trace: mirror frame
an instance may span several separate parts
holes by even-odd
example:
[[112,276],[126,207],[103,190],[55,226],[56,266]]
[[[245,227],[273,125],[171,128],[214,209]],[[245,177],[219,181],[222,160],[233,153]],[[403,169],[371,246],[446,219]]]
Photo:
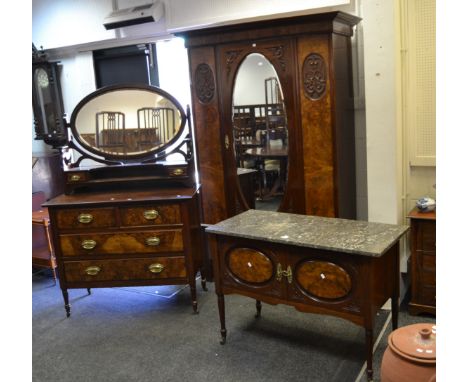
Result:
[[[69,125],[72,137],[76,140],[79,146],[75,143],[71,142],[70,147],[77,150],[90,159],[100,162],[105,162],[112,161],[122,163],[133,163],[138,160],[143,161],[159,160],[171,153],[166,151],[169,147],[178,147],[183,141],[182,139],[186,129],[185,128],[187,121],[187,116],[184,110],[178,101],[170,94],[158,87],[144,84],[121,84],[117,85],[112,85],[100,88],[83,98],[77,105],[72,113]],[[121,90],[140,90],[152,92],[169,100],[176,107],[180,114],[180,127],[176,134],[170,141],[163,145],[147,151],[134,154],[118,154],[101,151],[89,145],[81,136],[77,129],[76,122],[77,117],[80,111],[86,104],[104,94]],[[85,150],[93,155],[82,152],[80,148]],[[165,151],[164,155],[157,155]]]
[[[298,137],[300,133],[296,127],[298,123],[294,109],[294,103],[296,99],[296,94],[290,79],[294,74],[293,69],[289,62],[285,61],[283,57],[290,54],[289,52],[294,49],[291,43],[283,41],[273,43],[269,40],[261,40],[257,41],[253,40],[247,45],[234,42],[220,47],[219,55],[226,58],[226,69],[217,80],[223,82],[223,90],[218,97],[224,102],[220,109],[222,116],[221,124],[223,137],[233,137],[232,109],[233,101],[233,92],[238,71],[246,57],[253,53],[261,54],[269,61],[275,71],[283,93],[285,112],[287,116],[288,154],[287,176],[283,198],[277,211],[279,212],[288,211],[291,201],[291,197],[303,181],[303,173],[299,170],[300,166],[291,166],[291,161],[295,161],[299,141]],[[233,216],[250,208],[243,195],[237,173],[236,159],[232,143],[232,149],[224,151],[224,165],[231,184],[235,185],[236,191],[227,194],[228,204],[232,209],[228,213]]]

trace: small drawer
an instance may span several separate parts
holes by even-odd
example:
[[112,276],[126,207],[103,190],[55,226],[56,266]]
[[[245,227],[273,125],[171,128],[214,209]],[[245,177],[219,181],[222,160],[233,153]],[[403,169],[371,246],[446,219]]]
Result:
[[76,229],[99,228],[107,228],[116,226],[116,212],[114,208],[97,208],[95,209],[68,209],[58,210],[56,215],[57,219],[57,225],[59,229]]
[[106,260],[72,261],[64,262],[65,277],[68,282],[97,281],[109,281],[146,280],[176,278],[185,278],[187,275],[184,257],[156,257],[158,258]]
[[131,256],[142,254],[168,252],[179,252],[183,251],[183,238],[181,229],[173,230],[148,231],[138,232],[124,232],[104,234],[97,233],[61,235],[59,239],[62,253],[63,256],[84,256],[88,255],[113,254],[119,255],[124,254]]
[[418,257],[420,260],[420,264],[421,268],[423,271],[436,272],[436,253],[434,252],[421,251],[420,253],[418,250]]
[[436,249],[436,226],[434,222],[432,221],[422,221],[419,223],[421,226],[421,248],[422,250],[431,251],[435,251]]
[[422,271],[420,274],[420,282],[422,286],[428,286],[435,287],[436,285],[436,273],[434,272],[430,272]]
[[170,224],[181,224],[180,208],[178,204],[173,205],[152,205],[132,207],[122,207],[120,210],[121,226],[146,226]]

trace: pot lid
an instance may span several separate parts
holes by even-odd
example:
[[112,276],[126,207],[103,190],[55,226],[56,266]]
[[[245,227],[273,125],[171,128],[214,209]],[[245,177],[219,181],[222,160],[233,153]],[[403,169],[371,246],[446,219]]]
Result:
[[419,324],[414,324],[400,328],[391,333],[388,340],[390,348],[405,358],[424,363],[435,363],[436,357],[436,326],[428,323],[423,323]]

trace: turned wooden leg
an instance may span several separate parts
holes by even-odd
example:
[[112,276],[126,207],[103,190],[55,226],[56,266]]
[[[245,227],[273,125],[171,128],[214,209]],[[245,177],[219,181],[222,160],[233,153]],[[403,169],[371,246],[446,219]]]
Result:
[[91,293],[91,288],[87,288],[88,295],[92,294]]
[[369,381],[373,381],[373,332],[372,328],[368,329],[368,328],[365,329],[366,341],[367,365],[367,370],[366,368],[367,376],[367,380]]
[[68,292],[66,289],[62,289],[62,293],[65,304],[66,316],[69,317],[70,315],[70,308]]
[[220,343],[225,345],[226,341],[226,337],[227,333],[225,325],[225,312],[224,295],[222,294],[218,294],[218,308],[220,321],[221,329],[220,331],[221,335],[221,339]]
[[190,281],[189,285],[191,294],[193,311],[194,314],[198,314],[198,306],[196,292],[196,286],[195,277],[194,279]]
[[262,304],[260,300],[256,300],[256,313],[255,318],[257,318],[261,317],[261,314]]

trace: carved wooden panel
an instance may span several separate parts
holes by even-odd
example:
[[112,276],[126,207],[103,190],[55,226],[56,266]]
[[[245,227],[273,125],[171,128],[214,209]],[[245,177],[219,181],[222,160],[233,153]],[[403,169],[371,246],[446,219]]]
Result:
[[208,64],[202,63],[197,66],[194,76],[195,82],[195,91],[200,102],[203,103],[209,103],[213,99],[215,92],[215,84],[213,72]]
[[336,264],[330,262],[320,261],[305,261],[297,267],[295,274],[296,279],[300,287],[309,294],[315,297],[330,299],[336,299],[345,297],[350,292],[352,285],[352,281],[348,272]]
[[[302,139],[304,150],[304,173],[304,183],[306,206],[306,214],[332,217],[336,216],[336,205],[335,198],[336,194],[335,181],[334,139],[331,96],[329,87],[325,88],[323,93],[319,99],[312,100],[302,85],[301,90],[302,132]],[[298,39],[298,61],[302,63],[312,54],[328,57],[329,40],[320,36],[310,36]],[[300,78],[305,78],[304,65],[301,69]]]
[[321,98],[324,94],[327,86],[327,69],[326,64],[323,58],[320,54],[314,53],[310,53],[305,59],[303,64],[302,73],[303,85],[305,94],[312,100],[317,100]]
[[258,283],[265,283],[273,277],[273,272],[274,268],[272,262],[268,256],[260,251],[248,248],[235,248],[229,252],[226,256],[227,257],[226,261],[228,268],[232,274],[243,282],[260,284]]

